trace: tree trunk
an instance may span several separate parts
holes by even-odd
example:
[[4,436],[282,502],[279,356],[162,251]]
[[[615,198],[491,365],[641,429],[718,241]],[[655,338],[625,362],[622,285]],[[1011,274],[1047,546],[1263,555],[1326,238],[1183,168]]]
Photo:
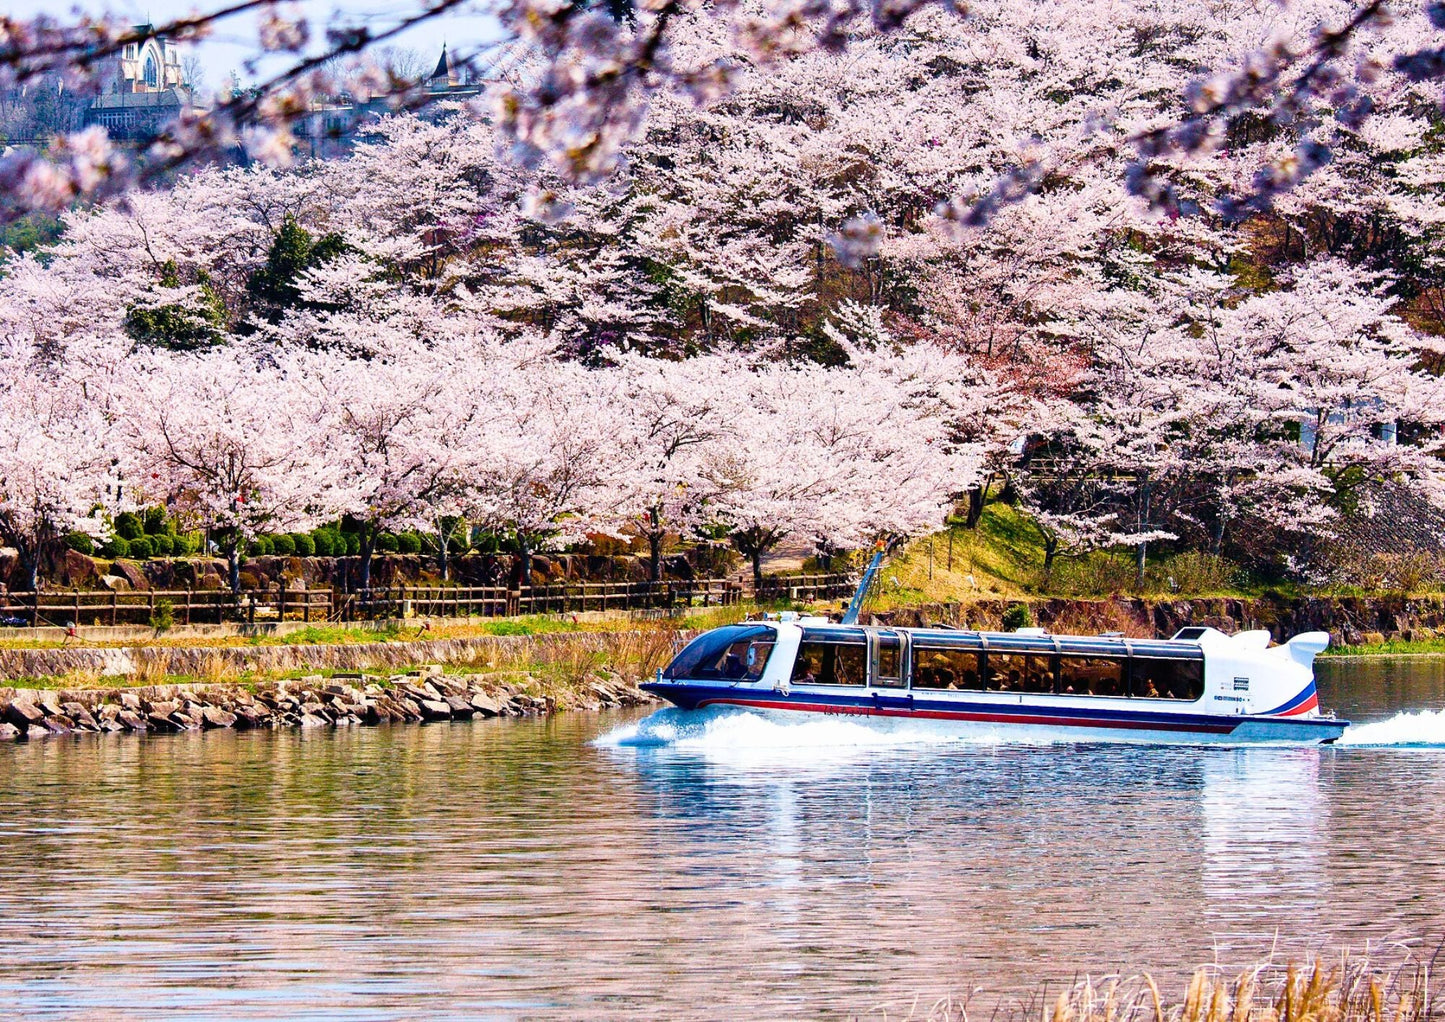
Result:
[[968,505],[964,525],[968,529],[975,529],[980,522],[984,507],[987,484],[986,480],[982,485],[970,488],[967,492],[967,499]]
[[376,534],[376,530],[371,523],[362,523],[360,536],[359,587],[362,591],[370,593],[371,585],[371,573]]
[[761,549],[755,547],[750,554],[755,592],[755,594],[761,591],[763,584],[763,577],[761,565]]
[[39,565],[40,557],[38,549],[26,553],[22,552],[23,576],[25,580],[27,590],[33,592],[39,591]]
[[240,575],[240,541],[238,537],[229,544],[226,550],[230,587],[233,595],[239,598],[241,588]]
[[[1147,532],[1149,528],[1151,512],[1150,504],[1152,491],[1152,482],[1146,473],[1143,480],[1139,506],[1138,530],[1141,534]],[[1147,542],[1142,541],[1137,544],[1136,551],[1136,576],[1135,581],[1136,589],[1142,590],[1145,583],[1145,574],[1147,559]]]
[[655,507],[649,510],[649,526],[648,535],[650,563],[650,579],[655,583],[662,581],[662,546],[664,535],[661,525],[661,516],[659,510]]
[[445,525],[438,529],[438,568],[442,580],[446,581],[450,579],[449,538]]
[[531,583],[531,551],[529,543],[525,541],[519,541],[519,588],[530,587]]

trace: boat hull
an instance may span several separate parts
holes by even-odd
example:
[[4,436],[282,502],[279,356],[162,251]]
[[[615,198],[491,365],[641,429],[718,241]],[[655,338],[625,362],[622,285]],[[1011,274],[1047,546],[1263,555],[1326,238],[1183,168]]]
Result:
[[883,731],[925,730],[968,738],[998,738],[1004,740],[1071,742],[1116,742],[1142,744],[1218,744],[1315,745],[1332,743],[1342,735],[1349,722],[1328,717],[1219,715],[1178,710],[1078,704],[1014,702],[916,697],[908,694],[867,692],[856,694],[766,691],[742,687],[653,682],[641,686],[686,710],[727,705],[747,709],[785,723],[828,717],[843,717]]

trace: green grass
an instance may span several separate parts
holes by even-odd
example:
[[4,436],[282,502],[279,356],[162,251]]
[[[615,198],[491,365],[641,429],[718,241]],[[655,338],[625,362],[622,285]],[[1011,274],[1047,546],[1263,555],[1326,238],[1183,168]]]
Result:
[[886,564],[869,606],[880,610],[921,602],[957,602],[987,596],[1022,597],[1033,590],[1042,571],[1043,557],[1041,538],[1028,517],[1007,504],[988,504],[976,529],[958,526],[912,543],[901,554]]
[[1445,656],[1445,638],[1438,638],[1430,640],[1415,641],[1392,639],[1383,643],[1358,645],[1344,645],[1327,649],[1321,655],[1326,657],[1371,656],[1405,656],[1412,655]]

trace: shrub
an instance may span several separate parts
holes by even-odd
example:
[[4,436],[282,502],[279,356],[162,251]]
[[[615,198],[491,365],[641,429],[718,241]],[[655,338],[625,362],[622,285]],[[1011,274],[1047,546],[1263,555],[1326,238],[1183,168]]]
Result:
[[1002,627],[1006,632],[1033,626],[1033,620],[1029,607],[1025,604],[1017,603],[1009,606],[1002,616]]
[[138,560],[144,560],[150,558],[155,552],[152,540],[148,537],[142,535],[129,541],[129,552],[131,557]]
[[1158,581],[1158,588],[1188,594],[1212,593],[1227,589],[1236,584],[1239,568],[1230,560],[1206,553],[1191,551],[1179,554],[1150,572]]
[[160,535],[168,532],[165,509],[161,507],[148,508],[144,513],[143,528],[146,535]]
[[[317,556],[330,557],[335,555],[337,545],[340,540],[339,534],[327,528],[322,528],[314,531],[311,535],[314,545],[314,551]],[[340,543],[343,551],[344,551],[344,543]]]
[[166,557],[172,556],[175,552],[175,538],[167,534],[161,533],[149,537],[150,541],[154,548],[155,556]]
[[106,541],[101,548],[101,553],[106,557],[113,559],[127,557],[130,553],[129,542],[123,537],[116,535]]
[[1104,596],[1133,591],[1135,587],[1135,567],[1132,560],[1110,552],[1096,551],[1077,558],[1062,558],[1056,561],[1045,585],[1046,591],[1054,595],[1083,597]]
[[157,600],[149,619],[150,626],[158,633],[168,631],[174,624],[174,612],[172,600],[162,598]]
[[199,551],[201,543],[201,537],[193,533],[179,534],[173,537],[173,547],[175,556],[184,557],[193,556]]
[[64,543],[67,548],[88,556],[93,555],[96,547],[91,536],[83,532],[71,532],[65,536]]
[[341,534],[344,539],[345,549],[345,555],[354,556],[360,554],[360,536],[356,533],[352,532]]
[[405,554],[419,554],[421,550],[421,539],[419,535],[414,532],[406,532],[397,536],[398,548],[399,552]]
[[375,542],[375,550],[380,553],[389,554],[397,552],[399,547],[398,537],[392,533],[386,532],[382,532],[377,535]]
[[114,530],[117,535],[126,540],[132,540],[137,539],[144,535],[143,522],[139,516],[131,512],[123,512],[115,516],[114,523]]
[[271,537],[272,549],[275,554],[281,556],[292,556],[296,551],[295,544],[290,535],[283,533]]
[[296,555],[306,557],[314,556],[316,550],[316,543],[310,535],[303,533],[291,533],[290,537]]
[[271,536],[262,534],[257,536],[247,544],[246,553],[251,556],[266,556],[274,553],[274,544]]

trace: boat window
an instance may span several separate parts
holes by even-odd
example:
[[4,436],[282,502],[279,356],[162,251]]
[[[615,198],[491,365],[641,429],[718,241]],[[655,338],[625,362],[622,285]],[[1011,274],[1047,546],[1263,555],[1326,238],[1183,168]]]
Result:
[[882,635],[878,636],[876,673],[872,683],[878,687],[899,687],[903,686],[901,642],[897,636]]
[[664,677],[671,679],[709,679],[755,681],[761,678],[775,643],[776,635],[771,627],[752,625],[735,625],[712,630],[695,639],[678,654],[664,672]]
[[1060,658],[1060,672],[1059,691],[1064,694],[1111,696],[1128,696],[1127,676],[1124,660],[1115,658],[1073,656],[1065,654]]
[[989,649],[986,659],[987,676],[986,689],[992,691],[1004,691],[1030,693],[1053,693],[1054,681],[1050,655],[997,652]]
[[1131,661],[1132,675],[1132,694],[1137,697],[1173,699],[1195,701],[1203,695],[1203,660],[1166,659],[1135,656]]
[[865,685],[867,668],[867,647],[865,643],[817,642],[806,641],[800,644],[792,675],[792,683],[861,686]]
[[913,651],[913,688],[956,690],[977,690],[981,689],[979,655],[976,651],[957,649],[940,649],[920,648],[915,644]]

